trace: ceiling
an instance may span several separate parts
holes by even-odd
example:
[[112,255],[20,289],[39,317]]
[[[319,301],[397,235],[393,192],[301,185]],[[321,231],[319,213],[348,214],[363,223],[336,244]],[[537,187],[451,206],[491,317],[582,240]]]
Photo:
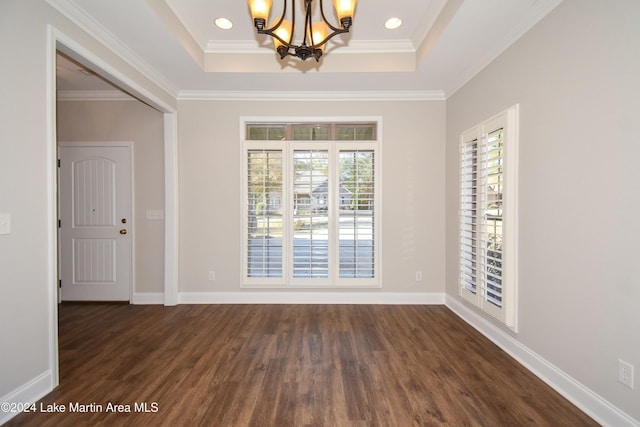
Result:
[[[256,35],[246,0],[46,0],[54,7],[87,30],[175,97],[206,96],[247,93],[348,93],[354,96],[373,93],[408,94],[445,99],[464,84],[563,0],[359,0],[351,33],[337,36],[331,40],[320,62],[311,59],[304,61],[291,57],[281,61],[274,51],[269,36]],[[95,73],[87,73],[75,62],[61,57],[58,64],[58,91],[109,91],[115,88]],[[396,30],[385,30],[384,21],[391,17],[400,17],[404,24]],[[233,29],[223,30],[214,26],[214,19],[224,16],[233,22]],[[272,20],[281,13],[283,0],[273,0]],[[304,7],[304,0],[295,0],[298,14]],[[327,11],[333,9],[331,0],[324,0]],[[334,13],[326,15],[334,22]]]

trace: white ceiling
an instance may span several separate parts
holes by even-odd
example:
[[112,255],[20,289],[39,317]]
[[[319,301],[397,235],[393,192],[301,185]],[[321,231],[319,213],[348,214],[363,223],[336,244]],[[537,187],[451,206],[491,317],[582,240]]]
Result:
[[[51,5],[89,31],[177,98],[202,94],[280,92],[289,93],[304,92],[357,93],[416,93],[436,98],[446,98],[472,77],[563,0],[359,0],[351,33],[333,38],[319,64],[312,59],[303,62],[296,58],[287,58],[283,63],[274,52],[271,38],[255,34],[246,0],[47,0]],[[79,65],[61,59],[58,65],[58,91],[114,90],[99,77],[78,72]],[[384,21],[393,15],[402,18],[404,26],[392,31],[384,29]],[[221,30],[212,23],[217,17],[226,17],[235,24],[231,30]],[[274,0],[271,20],[281,13],[283,0]],[[295,0],[298,14],[305,8],[303,0]],[[332,0],[325,0],[325,12],[333,9]]]

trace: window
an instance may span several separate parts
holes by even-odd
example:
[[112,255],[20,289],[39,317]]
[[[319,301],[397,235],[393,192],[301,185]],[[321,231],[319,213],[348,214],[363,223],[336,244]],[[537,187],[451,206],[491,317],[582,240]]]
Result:
[[334,123],[330,122],[310,123],[244,122],[243,167],[243,274],[245,286],[351,287],[379,287],[379,224],[378,217],[380,208],[379,183],[380,157],[377,122]]
[[460,146],[460,182],[459,227],[460,264],[459,279],[461,296],[510,327],[516,330],[517,256],[516,233],[517,223],[517,129],[518,105],[462,134]]

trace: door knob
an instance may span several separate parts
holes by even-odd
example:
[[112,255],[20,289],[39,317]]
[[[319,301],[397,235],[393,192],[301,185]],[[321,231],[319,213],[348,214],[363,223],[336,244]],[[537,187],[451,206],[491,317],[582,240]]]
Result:
[[124,235],[127,234],[127,230],[125,229],[121,229],[120,232],[120,234]]

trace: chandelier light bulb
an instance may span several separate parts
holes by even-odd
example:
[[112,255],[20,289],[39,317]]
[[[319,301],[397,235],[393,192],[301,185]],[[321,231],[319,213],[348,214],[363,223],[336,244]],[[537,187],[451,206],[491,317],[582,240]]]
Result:
[[[357,0],[333,0],[334,9],[339,20],[338,26],[332,25],[327,19],[323,7],[324,0],[320,0],[320,14],[323,21],[313,22],[312,11],[313,0],[304,0],[305,12],[303,23],[302,42],[298,44],[293,44],[293,31],[295,27],[295,10],[296,0],[284,0],[283,10],[280,18],[275,18],[270,29],[266,25],[272,5],[272,0],[247,0],[258,35],[263,34],[273,37],[275,49],[282,60],[287,56],[294,56],[303,60],[312,57],[318,61],[324,53],[325,45],[331,38],[339,34],[347,33],[352,25],[354,12]],[[290,20],[285,19],[289,13]]]

